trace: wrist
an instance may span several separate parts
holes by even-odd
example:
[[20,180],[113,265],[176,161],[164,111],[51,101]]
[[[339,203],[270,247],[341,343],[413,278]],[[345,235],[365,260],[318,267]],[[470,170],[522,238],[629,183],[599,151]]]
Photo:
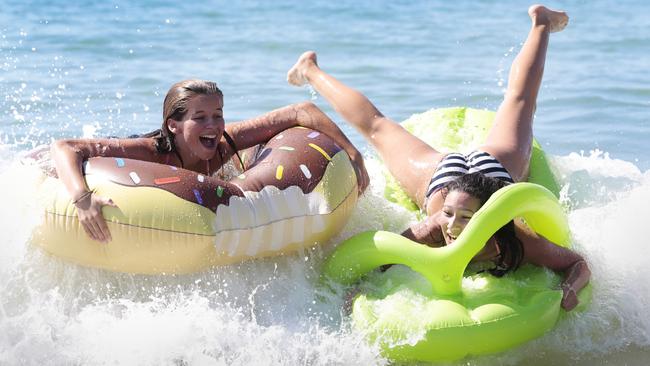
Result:
[[572,292],[576,293],[575,289],[572,284],[568,283],[562,283],[560,286],[563,291],[568,292]]
[[95,192],[90,190],[89,191],[85,191],[77,196],[76,198],[72,200],[72,204],[76,206],[85,202],[90,199],[91,195]]

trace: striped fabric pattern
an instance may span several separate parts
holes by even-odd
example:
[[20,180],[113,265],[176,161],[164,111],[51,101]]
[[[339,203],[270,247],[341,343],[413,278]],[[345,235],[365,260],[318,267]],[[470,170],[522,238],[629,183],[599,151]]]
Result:
[[486,152],[476,150],[467,155],[459,153],[451,153],[441,160],[429,184],[426,195],[427,199],[435,192],[443,187],[448,183],[463,175],[472,173],[479,172],[489,177],[500,179],[509,183],[515,183],[508,172],[498,160]]

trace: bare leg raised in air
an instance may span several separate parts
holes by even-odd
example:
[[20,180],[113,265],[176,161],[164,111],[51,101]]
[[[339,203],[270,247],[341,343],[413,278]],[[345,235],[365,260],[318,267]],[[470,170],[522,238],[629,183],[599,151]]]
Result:
[[480,149],[489,153],[497,159],[508,171],[515,181],[525,181],[528,177],[528,170],[532,146],[533,133],[532,127],[537,97],[543,74],[546,54],[550,33],[561,31],[568,24],[568,15],[564,12],[554,11],[540,5],[532,5],[528,11],[532,21],[532,26],[527,38],[520,51],[513,62],[510,69],[507,90],[503,101],[497,111],[494,123],[485,143]]
[[318,66],[316,53],[311,50],[302,54],[296,63],[288,72],[287,79],[290,84],[301,86],[308,83],[331,104],[338,113],[361,133],[376,149],[391,173],[414,201],[422,205],[427,184],[437,165],[443,155],[421,140],[407,131],[394,121],[384,116],[363,94],[349,87],[325,72]]

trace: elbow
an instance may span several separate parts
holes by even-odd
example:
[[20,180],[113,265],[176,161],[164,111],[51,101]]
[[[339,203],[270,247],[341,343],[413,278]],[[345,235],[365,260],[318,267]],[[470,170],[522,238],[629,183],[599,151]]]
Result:
[[73,140],[67,139],[63,139],[61,140],[57,140],[52,143],[50,149],[50,153],[53,160],[56,161],[60,158],[64,158],[71,156],[76,156],[78,160],[83,160],[88,157],[88,153],[84,149],[80,147],[78,143]]
[[324,112],[320,109],[317,105],[310,101],[306,101],[298,103],[291,105],[296,112],[297,117],[299,120],[304,116],[311,120],[320,119],[319,117],[325,116]]
[[293,104],[293,106],[296,110],[310,112],[314,112],[312,111],[317,110],[321,111],[319,109],[313,102],[309,101],[305,101]]
[[305,101],[291,105],[292,110],[295,114],[295,120],[297,124],[306,127],[318,130],[321,128],[322,124],[328,122],[329,118],[317,105],[310,101]]
[[54,157],[61,153],[63,151],[70,148],[70,145],[68,140],[56,140],[51,144],[50,149],[50,153],[52,157]]

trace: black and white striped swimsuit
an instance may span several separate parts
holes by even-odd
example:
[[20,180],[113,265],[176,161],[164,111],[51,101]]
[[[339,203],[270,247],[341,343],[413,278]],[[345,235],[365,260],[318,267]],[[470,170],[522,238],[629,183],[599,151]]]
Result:
[[478,172],[482,173],[486,176],[499,179],[510,183],[514,183],[512,177],[498,160],[488,153],[482,151],[476,150],[466,155],[459,153],[451,153],[447,155],[440,161],[436,170],[429,184],[425,197],[426,201],[434,193],[448,183],[463,175]]

